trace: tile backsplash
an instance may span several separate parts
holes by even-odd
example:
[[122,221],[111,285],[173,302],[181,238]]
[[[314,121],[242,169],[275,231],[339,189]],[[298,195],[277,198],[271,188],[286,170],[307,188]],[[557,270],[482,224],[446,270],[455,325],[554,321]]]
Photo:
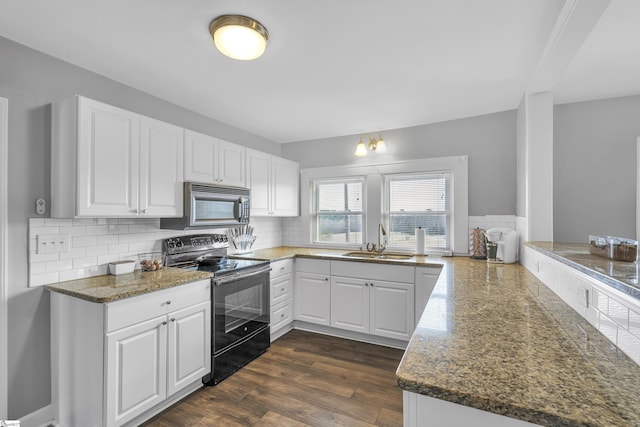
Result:
[[[90,219],[29,218],[29,274],[31,287],[92,276],[106,274],[109,262],[127,259],[137,260],[137,254],[143,252],[160,251],[162,247],[162,240],[170,237],[202,232],[221,233],[226,229],[214,229],[178,231],[159,229],[160,219]],[[252,218],[251,224],[257,237],[254,248],[259,249],[281,245],[281,218]],[[52,236],[61,235],[69,236],[69,251],[56,253],[37,253],[37,237],[40,235]]]

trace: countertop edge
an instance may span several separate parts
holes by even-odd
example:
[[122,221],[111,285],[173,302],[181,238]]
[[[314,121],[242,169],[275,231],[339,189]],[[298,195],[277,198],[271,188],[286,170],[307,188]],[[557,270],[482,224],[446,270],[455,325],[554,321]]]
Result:
[[546,249],[535,242],[526,242],[525,245],[530,248],[579,271],[625,294],[637,299],[640,299],[640,289],[635,288],[623,282],[605,274],[592,269],[547,249]]

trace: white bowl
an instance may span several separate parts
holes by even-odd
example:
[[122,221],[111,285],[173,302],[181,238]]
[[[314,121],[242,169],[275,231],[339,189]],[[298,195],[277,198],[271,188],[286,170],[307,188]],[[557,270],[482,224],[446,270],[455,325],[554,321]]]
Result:
[[109,263],[109,273],[113,275],[119,275],[133,273],[135,265],[135,261],[131,260],[125,260],[119,261]]

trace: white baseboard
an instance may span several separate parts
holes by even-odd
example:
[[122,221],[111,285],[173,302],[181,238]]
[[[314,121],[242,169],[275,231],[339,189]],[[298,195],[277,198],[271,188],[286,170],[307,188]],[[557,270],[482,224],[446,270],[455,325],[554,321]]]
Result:
[[20,427],[49,427],[47,426],[62,427],[58,423],[54,421],[53,409],[53,405],[48,405],[38,410],[26,415],[20,419]]

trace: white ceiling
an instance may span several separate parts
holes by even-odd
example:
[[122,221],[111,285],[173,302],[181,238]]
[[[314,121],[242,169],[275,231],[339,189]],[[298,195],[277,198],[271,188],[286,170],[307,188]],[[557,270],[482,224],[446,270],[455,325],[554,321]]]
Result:
[[[180,0],[120,0],[98,1],[76,0],[0,0],[0,35],[213,118],[278,142],[290,142],[412,126],[512,109],[516,108],[539,60],[563,1],[557,0],[335,0],[314,1],[292,0]],[[640,93],[640,26],[636,24],[640,13],[640,2],[633,0],[614,0],[556,88],[557,101],[564,102]],[[231,13],[245,14],[261,21],[271,32],[265,56],[252,62],[233,61],[215,50],[207,26],[215,16]]]

